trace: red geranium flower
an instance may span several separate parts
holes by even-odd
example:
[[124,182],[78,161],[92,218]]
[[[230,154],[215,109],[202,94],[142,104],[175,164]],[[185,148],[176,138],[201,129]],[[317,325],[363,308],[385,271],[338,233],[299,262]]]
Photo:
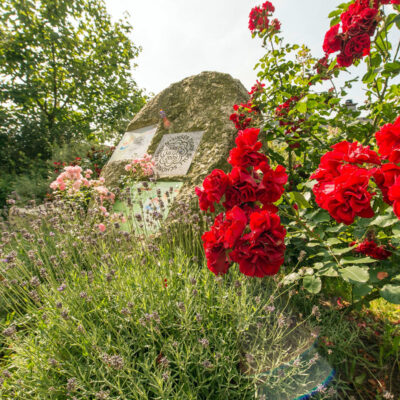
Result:
[[253,105],[251,99],[246,103],[241,103],[240,105],[236,104],[233,107],[235,113],[231,114],[229,119],[235,124],[236,129],[240,130],[244,130],[250,125],[252,120],[251,115],[253,113],[257,113],[258,111],[257,107]]
[[195,192],[196,194],[199,198],[199,206],[201,210],[206,211],[207,211],[209,208],[211,212],[214,212],[215,211],[214,202],[209,201],[208,198],[207,193],[202,189],[198,187],[195,187]]
[[266,162],[268,161],[267,157],[263,154],[258,152],[262,145],[262,143],[257,141],[259,133],[259,129],[252,128],[239,131],[236,140],[237,147],[232,149],[229,156],[228,161],[232,166],[245,168],[257,166],[262,162]]
[[229,178],[223,170],[215,169],[204,179],[203,184],[203,188],[196,187],[195,190],[196,195],[199,197],[199,205],[201,210],[206,211],[210,208],[211,212],[215,211],[214,203],[219,203],[227,188],[230,183]]
[[[249,28],[252,33],[257,31],[261,32],[269,27],[269,18],[275,10],[275,9],[271,2],[267,1],[261,6],[254,7],[251,11],[249,15]],[[274,21],[272,26],[276,30],[280,30],[280,25],[278,20],[278,24]]]
[[236,206],[234,208],[226,213],[226,221],[225,226],[226,226],[224,234],[224,248],[233,248],[238,240],[241,236],[248,222],[248,219],[246,214],[240,207]]
[[347,67],[351,66],[353,62],[353,58],[352,56],[348,56],[342,52],[337,57],[337,63],[339,67]]

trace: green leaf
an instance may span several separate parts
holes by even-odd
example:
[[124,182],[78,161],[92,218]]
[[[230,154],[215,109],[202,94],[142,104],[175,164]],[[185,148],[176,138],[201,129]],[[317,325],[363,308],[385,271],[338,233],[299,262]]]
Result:
[[363,77],[362,80],[363,82],[368,84],[373,82],[377,74],[374,69],[370,69]]
[[396,24],[397,28],[399,28],[400,30],[400,14],[396,16],[392,22],[394,22]]
[[396,285],[388,284],[384,286],[383,287],[380,291],[381,296],[386,300],[391,303],[398,304],[400,304],[400,285]]
[[329,13],[328,18],[330,18],[338,16],[342,13],[342,10],[340,9],[336,9]]
[[400,72],[400,62],[396,61],[394,62],[385,64],[384,69],[384,71],[392,74],[396,74]]
[[307,111],[307,103],[303,101],[299,101],[296,105],[296,109],[300,112],[302,113],[306,113]]
[[326,232],[331,232],[336,233],[341,232],[346,230],[348,228],[344,225],[338,224],[336,226],[330,227],[326,229]]
[[371,67],[375,68],[379,66],[381,64],[382,60],[382,58],[379,53],[374,53],[371,57],[371,61],[370,63]]
[[391,25],[395,24],[394,23],[399,27],[400,21],[400,15],[393,13],[391,14],[389,14],[386,19],[385,24],[386,29],[390,29]]
[[373,290],[373,286],[372,285],[364,284],[358,284],[353,286],[353,296],[358,300],[367,295]]
[[353,247],[348,247],[336,249],[333,249],[331,250],[334,255],[341,255],[349,252],[352,251],[355,246],[351,246]]
[[300,208],[312,208],[311,204],[306,200],[302,193],[294,191],[292,192],[290,192],[290,197],[297,203]]
[[326,242],[329,244],[327,245],[332,245],[330,246],[337,244],[342,244],[344,243],[340,240],[336,238],[329,238]]
[[337,59],[335,58],[331,63],[328,69],[328,72],[334,69],[337,64]]
[[400,236],[400,228],[396,227],[397,228],[392,228],[392,234],[395,236]]
[[305,217],[310,221],[316,223],[327,222],[331,220],[330,215],[324,210],[320,209],[318,210],[313,212],[309,214],[306,214]]
[[338,17],[333,18],[330,23],[330,25],[331,27],[338,24],[340,21],[340,16],[336,16]]
[[364,373],[354,378],[354,380],[357,386],[358,385],[362,385],[365,380],[366,376],[366,374]]
[[316,294],[320,292],[321,291],[322,283],[320,278],[314,275],[310,275],[312,276],[305,276],[303,279],[303,285],[305,289],[311,293]]
[[325,265],[321,268],[318,270],[316,274],[319,276],[336,277],[338,276],[338,272],[337,269],[332,266],[330,265],[332,264],[328,264],[326,265]]
[[341,275],[343,279],[349,282],[352,282],[363,283],[367,282],[369,278],[369,274],[367,268],[362,268],[358,266],[350,266],[339,270],[339,274]]
[[359,264],[376,263],[378,260],[368,257],[359,258],[347,256],[347,257],[342,258],[340,262],[342,265],[349,264]]
[[380,215],[374,219],[370,222],[370,225],[373,225],[378,226],[382,228],[385,228],[390,226],[393,225],[399,221],[397,217],[393,217],[392,215]]
[[299,274],[294,272],[294,273],[289,274],[284,277],[283,281],[282,281],[284,285],[288,285],[294,282],[295,282],[300,279],[300,275]]

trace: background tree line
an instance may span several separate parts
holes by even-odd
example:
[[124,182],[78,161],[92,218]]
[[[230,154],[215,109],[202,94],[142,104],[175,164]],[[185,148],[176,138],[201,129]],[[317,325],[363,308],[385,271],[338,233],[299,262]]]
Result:
[[131,76],[133,61],[141,50],[128,37],[133,28],[125,19],[113,23],[102,0],[3,0],[0,4],[0,205],[13,189],[18,189],[18,182],[34,182],[30,190],[44,191],[38,188],[48,173],[48,161],[63,147],[68,149],[85,147],[84,143],[99,144],[123,131],[131,117],[144,105],[145,97]]

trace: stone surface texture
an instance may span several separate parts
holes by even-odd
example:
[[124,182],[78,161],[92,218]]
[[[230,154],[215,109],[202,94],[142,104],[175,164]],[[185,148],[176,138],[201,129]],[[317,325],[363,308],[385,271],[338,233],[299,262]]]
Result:
[[[193,159],[187,174],[172,180],[182,180],[184,184],[177,199],[186,201],[195,200],[194,186],[201,184],[205,176],[215,168],[230,170],[226,160],[234,143],[237,132],[229,117],[233,111],[232,106],[237,103],[246,102],[249,97],[246,89],[239,80],[233,78],[228,74],[216,72],[203,72],[173,84],[150,100],[134,118],[128,126],[127,131],[131,131],[152,125],[159,126],[148,150],[148,154],[154,154],[164,134],[203,131],[204,135]],[[112,187],[116,185],[120,177],[124,172],[123,168],[126,162],[108,163],[103,172],[107,186]],[[171,122],[169,126],[164,126],[160,113],[161,109],[165,111],[167,119]],[[172,178],[161,178],[166,181]]]

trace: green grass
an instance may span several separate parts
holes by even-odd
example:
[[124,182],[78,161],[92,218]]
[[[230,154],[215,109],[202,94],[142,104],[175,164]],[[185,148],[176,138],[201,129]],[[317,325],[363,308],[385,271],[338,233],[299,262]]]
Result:
[[[286,372],[283,376],[271,374],[263,378],[263,384],[283,396],[293,383],[294,375],[307,381],[310,366],[303,362],[293,365],[293,358],[310,345],[310,335],[318,321],[308,311],[301,316],[291,305],[292,287],[281,287],[280,279],[255,279],[246,277],[233,268],[223,278],[216,278],[206,267],[200,249],[199,227],[206,223],[188,215],[187,210],[174,210],[186,224],[177,222],[159,235],[143,239],[119,230],[119,226],[109,226],[103,235],[94,228],[91,214],[59,203],[59,208],[51,208],[26,225],[4,226],[2,237],[2,284],[0,288],[1,310],[2,381],[1,398],[10,399],[253,399],[257,396],[261,374],[286,364]],[[325,392],[319,398],[329,398]]]

